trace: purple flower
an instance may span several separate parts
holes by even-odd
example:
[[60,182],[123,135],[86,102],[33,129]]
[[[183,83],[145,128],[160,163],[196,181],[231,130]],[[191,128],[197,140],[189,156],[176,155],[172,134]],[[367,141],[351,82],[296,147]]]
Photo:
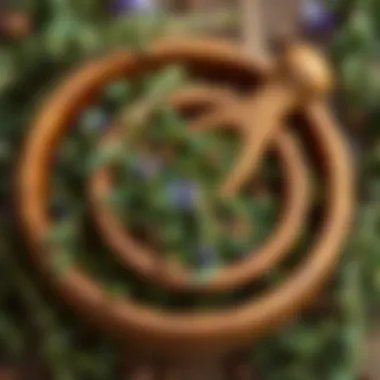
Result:
[[155,157],[136,157],[134,161],[132,163],[132,170],[133,172],[138,178],[143,179],[151,179],[158,174],[159,171],[161,167],[161,160]]
[[94,109],[90,109],[84,112],[79,121],[82,129],[83,130],[87,132],[90,132],[102,130],[108,128],[109,124],[109,119],[107,114],[101,110],[96,108]]
[[185,179],[181,179],[176,181],[169,184],[167,191],[169,199],[172,205],[176,208],[183,210],[191,210],[195,205],[197,201],[199,193],[198,187],[196,183]]
[[112,9],[115,14],[123,13],[128,12],[134,12],[139,11],[137,12],[146,11],[151,11],[155,9],[155,1],[153,0],[113,0],[112,5]]
[[322,1],[314,0],[304,0],[303,2],[302,13],[303,23],[307,31],[311,33],[319,33],[328,31],[334,26],[335,20],[334,14],[332,13]]
[[207,246],[201,246],[195,253],[195,263],[198,268],[203,269],[209,269],[215,267],[217,260],[216,253],[215,249],[211,246],[205,245]]

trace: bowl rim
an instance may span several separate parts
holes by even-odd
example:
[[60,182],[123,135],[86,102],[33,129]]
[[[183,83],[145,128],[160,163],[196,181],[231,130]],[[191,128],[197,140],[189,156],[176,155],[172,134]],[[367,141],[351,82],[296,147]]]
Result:
[[110,80],[128,72],[133,75],[143,69],[159,64],[181,60],[186,62],[219,64],[239,70],[250,72],[257,69],[258,64],[241,54],[236,47],[216,40],[202,37],[167,41],[163,40],[141,55],[126,51],[120,51],[89,63],[75,72],[54,92],[41,109],[27,137],[17,178],[17,185],[20,217],[26,237],[31,246],[30,253],[35,263],[57,295],[90,322],[126,341],[131,340],[144,347],[177,354],[206,350],[216,351],[233,348],[250,342],[255,338],[283,323],[293,316],[309,303],[336,266],[351,223],[354,199],[353,188],[353,175],[346,143],[329,111],[318,101],[305,107],[304,114],[316,134],[316,142],[323,152],[327,186],[327,216],[310,253],[285,282],[257,298],[232,309],[208,313],[197,313],[191,312],[184,314],[166,312],[108,296],[78,268],[70,268],[64,276],[58,277],[51,273],[49,253],[45,244],[45,234],[49,226],[46,203],[48,191],[48,173],[51,156],[71,117],[83,107],[97,89]]

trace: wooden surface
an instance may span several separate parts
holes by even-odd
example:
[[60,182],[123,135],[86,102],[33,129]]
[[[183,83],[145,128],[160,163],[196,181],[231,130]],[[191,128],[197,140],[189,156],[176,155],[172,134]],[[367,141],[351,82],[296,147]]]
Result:
[[263,24],[264,32],[267,36],[267,38],[272,39],[279,37],[283,38],[286,36],[293,36],[298,35],[299,31],[300,9],[301,0],[259,0],[261,3],[263,15]]
[[1,368],[0,371],[0,380],[17,380],[17,372],[14,368],[10,368]]

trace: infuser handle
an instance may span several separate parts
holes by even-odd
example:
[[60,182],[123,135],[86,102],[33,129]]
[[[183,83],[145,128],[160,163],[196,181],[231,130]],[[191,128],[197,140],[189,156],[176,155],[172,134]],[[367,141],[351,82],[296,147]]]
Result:
[[256,171],[266,150],[271,143],[274,135],[280,126],[284,125],[285,118],[298,107],[302,107],[316,99],[322,99],[331,89],[333,80],[329,66],[317,51],[305,45],[297,45],[289,47],[278,63],[278,72],[261,91],[250,96],[233,110],[234,117],[240,119],[240,124],[245,126],[248,143],[239,157],[228,179],[221,187],[222,196],[230,196],[236,193],[236,190],[244,184],[244,180]]

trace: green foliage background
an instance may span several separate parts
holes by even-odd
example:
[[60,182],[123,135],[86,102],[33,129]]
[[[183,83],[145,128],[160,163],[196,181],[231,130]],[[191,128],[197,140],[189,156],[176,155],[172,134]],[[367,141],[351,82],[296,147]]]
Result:
[[[19,151],[31,118],[41,102],[65,73],[80,61],[101,54],[117,46],[142,48],[145,42],[162,33],[181,33],[190,27],[217,28],[236,22],[233,14],[203,23],[201,19],[167,19],[167,15],[110,15],[105,1],[73,0],[20,0],[11,5],[28,13],[35,22],[35,32],[28,37],[18,41],[4,38],[0,45],[0,243],[0,358],[4,364],[47,365],[53,379],[115,379],[120,377],[121,351],[117,344],[87,328],[48,294],[25,259],[25,249],[13,222],[14,187],[12,183]],[[377,100],[380,94],[379,48],[380,26],[380,0],[329,0],[339,17],[331,38],[326,38],[325,45],[335,64],[339,78],[339,89],[335,103],[336,110],[352,143],[352,155],[358,170],[358,197],[359,203],[356,225],[347,245],[347,252],[339,270],[328,291],[333,305],[326,312],[306,314],[293,321],[285,328],[266,340],[255,344],[252,350],[252,361],[265,379],[292,380],[305,379],[354,380],[361,369],[361,361],[363,336],[376,318],[377,301],[380,290],[380,206],[380,145],[378,127],[380,120]],[[49,375],[40,375],[44,380]]]

